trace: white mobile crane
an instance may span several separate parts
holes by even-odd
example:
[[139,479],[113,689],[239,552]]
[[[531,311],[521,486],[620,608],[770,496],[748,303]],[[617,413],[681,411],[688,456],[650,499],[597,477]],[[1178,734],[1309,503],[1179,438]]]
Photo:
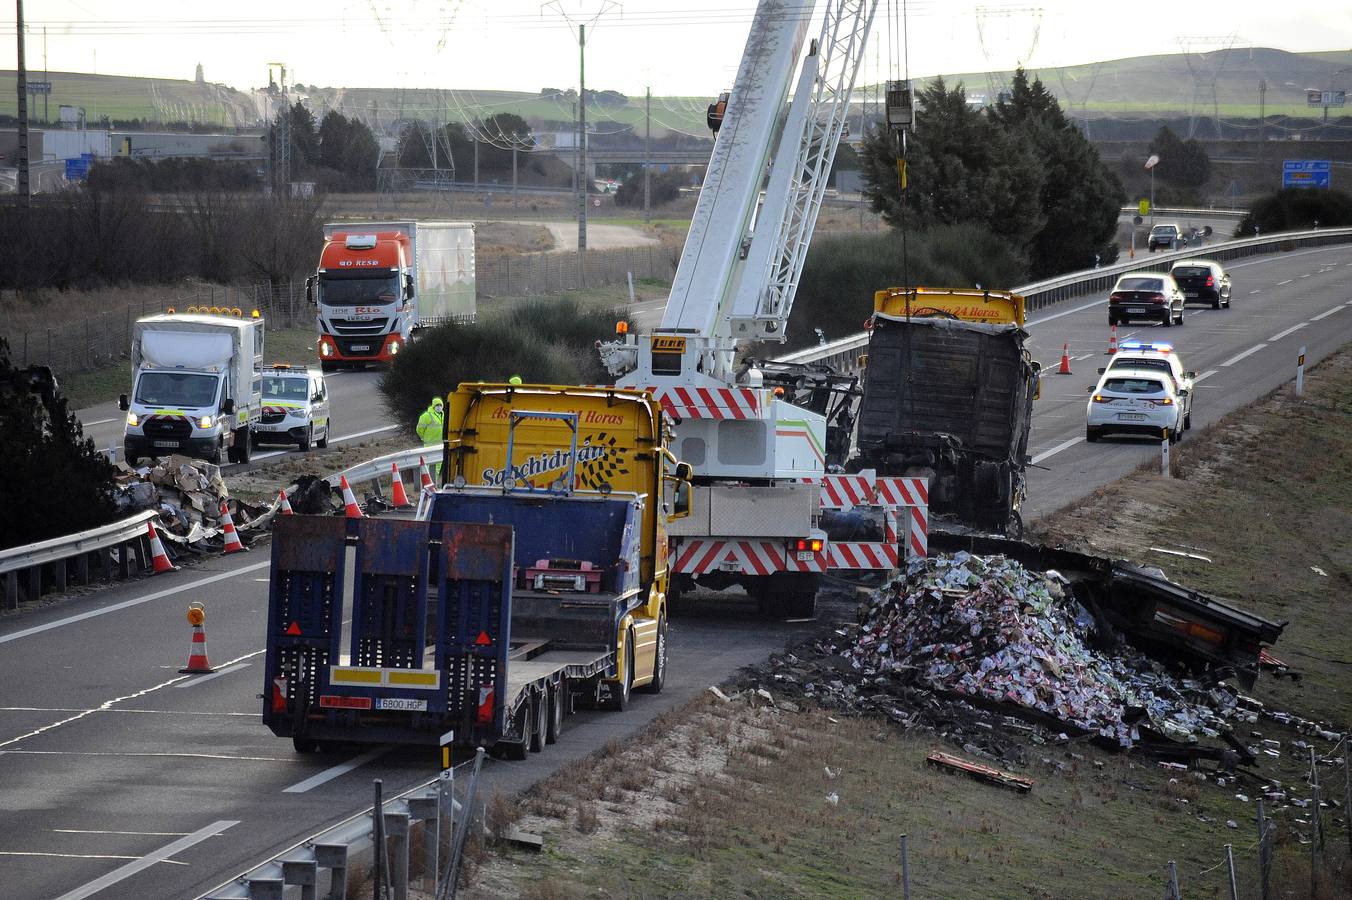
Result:
[[820,38],[801,53],[816,2],[760,0],[733,88],[709,110],[716,141],[661,324],[652,333],[600,344],[601,356],[619,386],[651,389],[676,423],[676,455],[694,467],[696,514],[672,524],[673,599],[694,582],[716,589],[739,583],[767,609],[810,616],[820,576],[830,564],[826,532],[820,528],[822,481],[828,461],[826,402],[811,409],[788,402],[812,394],[802,383],[737,359],[737,351],[756,341],[782,341],[878,0],[828,0]]

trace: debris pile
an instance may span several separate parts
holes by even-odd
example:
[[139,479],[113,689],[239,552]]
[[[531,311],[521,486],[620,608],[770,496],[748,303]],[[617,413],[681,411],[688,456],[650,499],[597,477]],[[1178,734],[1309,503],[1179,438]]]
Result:
[[860,674],[905,673],[926,686],[996,703],[1011,703],[1128,747],[1140,740],[1140,727],[1149,726],[1163,736],[1186,741],[1228,733],[1227,717],[1235,710],[1236,693],[1228,687],[1176,678],[1157,663],[1124,644],[1108,654],[1092,647],[1094,624],[1091,616],[1065,594],[1063,579],[1055,572],[1036,573],[1005,557],[983,557],[962,552],[913,562],[907,574],[874,593],[856,642],[845,651]]
[[[824,639],[771,658],[766,667],[752,673],[753,681],[769,682],[779,695],[804,698],[851,713],[881,713],[907,727],[922,726],[956,742],[970,754],[1022,762],[1027,744],[1063,743],[1078,737],[1121,748],[1142,745],[1169,758],[1251,756],[1233,734],[1232,723],[1252,721],[1236,689],[1217,678],[1193,677],[1177,672],[1126,643],[1080,605],[1065,579],[1055,571],[1038,572],[1004,556],[980,556],[961,551],[912,561],[905,573],[871,593],[859,609],[858,626],[837,628]],[[1204,739],[1218,739],[1223,746],[1203,746]]]
[[117,465],[115,501],[120,513],[125,515],[148,509],[158,511],[161,536],[178,544],[195,545],[220,539],[222,533],[221,510],[223,501],[229,507],[239,532],[262,527],[271,517],[269,507],[259,507],[231,498],[217,466],[176,454],[144,466],[132,467],[122,462]]

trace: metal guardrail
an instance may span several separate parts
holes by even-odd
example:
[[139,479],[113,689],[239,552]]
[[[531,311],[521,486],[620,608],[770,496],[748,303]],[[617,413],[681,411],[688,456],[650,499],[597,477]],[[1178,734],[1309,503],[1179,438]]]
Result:
[[[1179,207],[1175,208],[1163,207],[1155,207],[1154,216],[1192,216],[1220,218],[1241,218],[1250,212],[1245,209],[1203,208],[1193,208]],[[1135,215],[1140,213],[1137,206],[1123,206],[1120,211],[1122,215]]]
[[73,576],[75,584],[88,584],[95,564],[106,578],[111,578],[115,567],[123,579],[131,575],[133,557],[138,571],[145,569],[149,563],[146,522],[157,517],[156,511],[148,510],[108,525],[71,535],[20,546],[0,551],[0,573],[4,582],[4,608],[12,610],[18,608],[21,581],[28,600],[38,600],[45,586],[63,592],[72,578],[71,563],[76,567]]
[[341,477],[346,477],[350,485],[387,478],[391,475],[390,467],[391,463],[397,463],[401,471],[418,465],[420,456],[426,460],[431,472],[438,462],[441,449],[441,445],[431,445],[394,452],[353,466],[329,476],[325,480],[331,487],[338,488]]
[[[1027,310],[1034,311],[1045,309],[1063,300],[1110,289],[1120,275],[1137,271],[1166,271],[1173,262],[1193,258],[1206,258],[1220,261],[1305,247],[1331,244],[1352,243],[1352,228],[1331,228],[1268,235],[1173,251],[1144,254],[1136,259],[1099,268],[1086,270],[1014,288],[1012,292],[1024,296]],[[776,362],[795,363],[824,362],[842,372],[857,372],[859,351],[868,345],[869,332],[861,332],[827,343],[777,357]]]

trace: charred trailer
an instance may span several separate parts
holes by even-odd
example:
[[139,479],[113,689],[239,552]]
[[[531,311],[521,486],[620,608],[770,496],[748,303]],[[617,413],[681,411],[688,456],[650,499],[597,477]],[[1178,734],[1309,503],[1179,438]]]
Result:
[[1025,347],[1022,298],[1005,292],[957,291],[879,292],[870,338],[855,441],[856,453],[847,467],[851,472],[874,468],[880,476],[928,476],[930,513],[987,531],[1022,530],[1018,512],[1025,493],[1025,468],[1033,402],[1038,390],[1039,368]]

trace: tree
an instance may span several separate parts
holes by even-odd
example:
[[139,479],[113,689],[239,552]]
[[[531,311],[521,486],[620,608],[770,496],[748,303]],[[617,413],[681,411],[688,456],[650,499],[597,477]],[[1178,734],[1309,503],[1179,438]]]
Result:
[[1118,178],[1102,161],[1096,149],[1065,116],[1057,100],[1036,77],[1030,82],[1026,72],[1020,68],[1015,74],[1011,94],[991,110],[990,117],[1004,129],[1022,134],[1032,146],[1043,176],[1037,203],[1043,223],[1029,246],[1030,274],[1037,279],[1092,266],[1096,261],[1107,264],[1116,260],[1118,251],[1115,243],[1118,213],[1127,196]]
[[368,179],[372,178],[379,154],[379,146],[370,128],[358,118],[349,119],[336,110],[329,110],[319,126],[319,161],[322,166],[348,175]]
[[[655,206],[675,201],[679,196],[680,187],[685,183],[682,175],[673,171],[663,173],[653,172],[650,178],[650,203]],[[644,183],[643,173],[641,169],[625,180],[616,191],[615,202],[619,207],[642,207],[643,203]]]
[[1006,129],[968,104],[962,84],[950,90],[940,77],[920,92],[916,126],[908,147],[908,185],[903,212],[893,139],[885,129],[872,129],[864,139],[863,172],[872,207],[894,228],[905,222],[910,227],[966,223],[978,224],[1011,242],[1016,251],[1023,252],[1044,224],[1038,200],[1045,177],[1035,158],[1028,138],[1020,131]]
[[1318,227],[1340,227],[1352,225],[1352,195],[1336,190],[1297,188],[1287,188],[1269,195],[1256,201],[1235,231],[1239,237]]
[[113,467],[83,435],[81,424],[68,410],[66,401],[58,392],[50,371],[41,366],[19,371],[11,363],[7,342],[0,338],[0,434],[0,470],[6,474],[0,481],[0,549],[87,530],[113,521],[116,511],[113,499]]
[[510,113],[500,113],[488,117],[481,122],[477,130],[487,142],[480,145],[480,168],[485,171],[510,172],[512,165],[512,147],[522,150],[528,150],[534,147],[535,141],[530,125],[520,116]]
[[1209,179],[1211,170],[1209,157],[1200,143],[1195,139],[1182,140],[1165,124],[1150,144],[1150,153],[1160,156],[1160,161],[1155,168],[1155,175],[1162,181],[1179,188],[1194,190],[1200,189]]
[[250,274],[267,279],[274,289],[303,272],[318,258],[322,241],[321,212],[322,200],[318,197],[297,197],[276,194],[258,199],[242,214],[247,224],[239,254],[249,268]]

